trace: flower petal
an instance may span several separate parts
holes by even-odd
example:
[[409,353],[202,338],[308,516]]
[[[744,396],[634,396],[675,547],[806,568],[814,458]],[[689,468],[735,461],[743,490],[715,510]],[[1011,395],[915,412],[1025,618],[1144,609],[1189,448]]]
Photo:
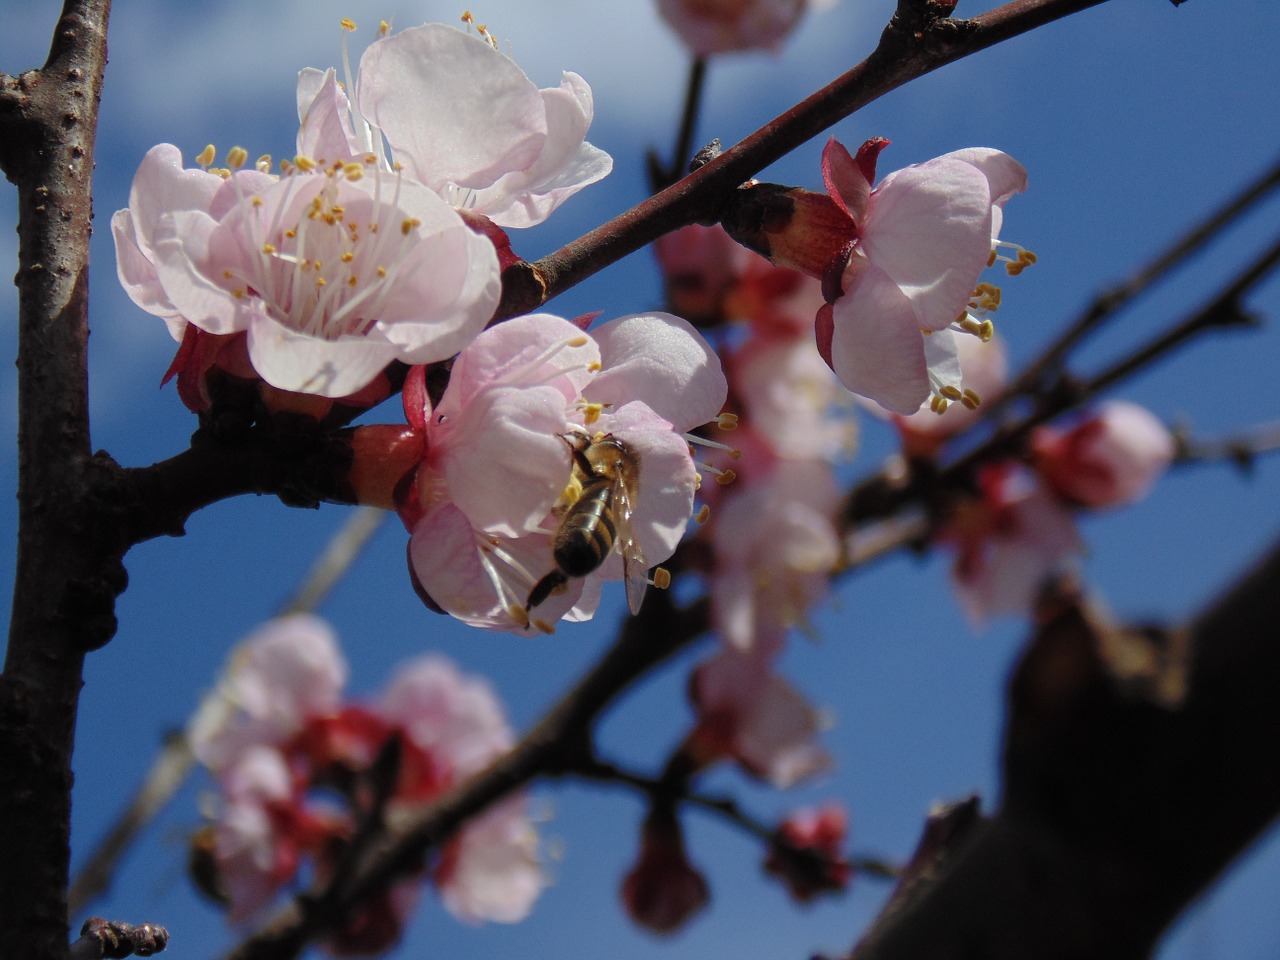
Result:
[[908,298],[916,315],[916,326],[934,331],[952,323],[964,308],[987,261],[991,246],[991,196],[986,176],[970,163],[943,157],[891,173],[871,195],[860,243],[863,254],[891,278]]
[[452,182],[462,187],[485,188],[509,171],[522,169],[534,162],[542,150],[547,131],[540,92],[515,63],[479,38],[440,24],[428,24],[391,35],[370,45],[361,60],[357,99],[361,113],[383,131],[398,160],[412,178],[440,192]]
[[584,394],[588,400],[620,407],[632,399],[642,399],[653,412],[671,423],[677,432],[684,432],[718,417],[727,397],[727,385],[718,355],[687,321],[670,314],[656,313],[618,318],[590,332],[600,346],[603,370],[590,384]]
[[926,362],[921,334],[910,302],[895,282],[876,265],[854,260],[859,265],[852,278],[846,270],[847,293],[833,305],[831,356],[833,370],[848,390],[873,400],[891,411],[906,414],[915,412],[929,393]]

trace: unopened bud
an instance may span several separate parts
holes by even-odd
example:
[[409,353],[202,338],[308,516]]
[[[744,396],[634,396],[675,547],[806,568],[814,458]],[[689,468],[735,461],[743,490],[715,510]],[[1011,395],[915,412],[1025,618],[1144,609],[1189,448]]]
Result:
[[767,257],[777,266],[788,267],[824,281],[832,275],[843,271],[857,237],[856,223],[828,194],[770,183],[756,183],[740,188],[722,219],[722,225],[737,242]]

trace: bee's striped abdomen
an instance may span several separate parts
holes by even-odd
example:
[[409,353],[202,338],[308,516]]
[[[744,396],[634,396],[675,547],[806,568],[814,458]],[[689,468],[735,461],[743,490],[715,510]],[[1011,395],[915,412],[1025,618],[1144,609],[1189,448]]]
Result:
[[583,492],[566,515],[553,541],[553,553],[558,569],[570,577],[583,577],[600,567],[611,552],[616,538],[616,526],[611,514],[613,486],[612,478],[596,477],[585,485]]

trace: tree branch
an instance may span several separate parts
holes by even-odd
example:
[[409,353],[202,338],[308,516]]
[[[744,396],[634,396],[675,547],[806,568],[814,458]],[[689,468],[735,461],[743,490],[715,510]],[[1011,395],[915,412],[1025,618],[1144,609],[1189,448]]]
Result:
[[6,785],[0,796],[0,847],[5,853],[5,868],[0,874],[0,929],[22,932],[23,953],[34,960],[61,960],[67,953],[66,889],[69,860],[71,757],[83,657],[114,633],[114,599],[125,583],[117,533],[100,523],[102,462],[90,456],[86,371],[88,264],[96,119],[104,68],[109,0],[66,0],[44,68],[0,81],[0,165],[18,188],[19,223],[18,484],[17,571],[5,669],[0,681],[0,765]]
[[503,319],[534,311],[551,298],[672,230],[696,222],[716,223],[727,200],[741,184],[769,165],[862,107],[911,80],[1029,30],[1099,4],[1106,0],[1018,0],[970,20],[946,20],[942,4],[930,4],[928,18],[894,16],[873,53],[851,70],[675,184],[533,264],[518,265],[504,273],[504,297],[496,318]]
[[1280,812],[1280,770],[1270,761],[1280,729],[1280,647],[1275,642],[1275,624],[1280,616],[1280,551],[1279,545],[1246,577],[1183,630],[1118,631],[1076,598],[1057,598],[1014,673],[1005,741],[1003,809],[988,823],[969,831],[938,859],[936,869],[880,918],[851,955],[851,960],[923,959],[956,957],[1123,960],[1146,957],[1161,933],[1194,896],[1217,876]]

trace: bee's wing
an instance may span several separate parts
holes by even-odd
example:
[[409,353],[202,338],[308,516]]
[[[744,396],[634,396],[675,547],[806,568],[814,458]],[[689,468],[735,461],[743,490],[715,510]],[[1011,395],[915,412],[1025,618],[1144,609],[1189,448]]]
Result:
[[614,485],[613,496],[617,508],[614,515],[617,545],[623,561],[624,580],[629,607],[633,615],[638,614],[648,585],[648,568],[630,522],[634,509],[633,493],[623,475],[623,471],[619,471]]

